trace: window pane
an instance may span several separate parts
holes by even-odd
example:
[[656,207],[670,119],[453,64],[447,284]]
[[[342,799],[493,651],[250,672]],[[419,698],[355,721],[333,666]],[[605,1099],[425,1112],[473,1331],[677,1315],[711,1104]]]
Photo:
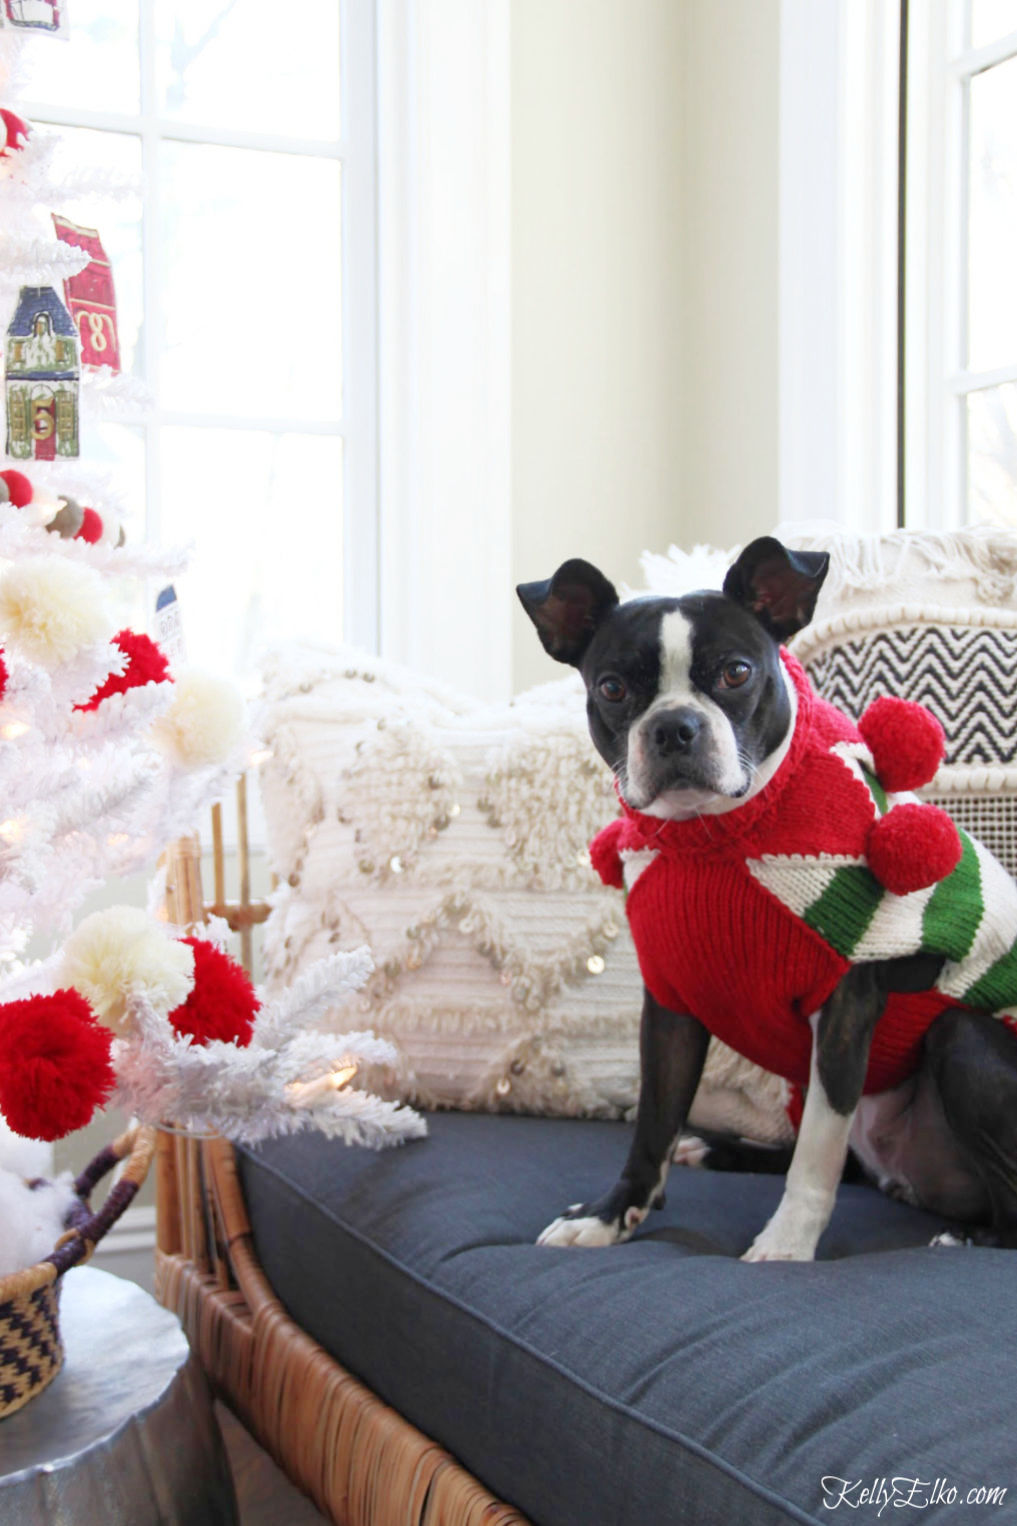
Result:
[[970,46],[976,48],[995,41],[1017,30],[1017,0],[971,0],[971,11]]
[[968,363],[973,370],[987,370],[1017,360],[1017,282],[1014,278],[1014,252],[1017,247],[1017,58],[974,76],[970,89],[970,209],[968,239],[969,283],[969,330]]
[[[122,371],[143,375],[142,330],[143,310],[141,178],[141,142],[135,135],[63,127],[46,129],[58,135],[58,145],[54,155],[54,175],[61,179],[81,171],[86,178],[83,195],[63,198],[51,209],[82,226],[96,229],[112,267]],[[105,199],[87,191],[87,177],[107,172],[117,177],[121,183],[138,186],[138,195]],[[59,42],[46,45],[60,48]]]
[[145,539],[145,447],[144,432],[141,428],[108,421],[90,420],[86,414],[82,428],[82,458],[90,474],[96,470],[108,476],[113,495],[110,507],[120,515],[125,533],[132,543],[137,544]]
[[340,168],[336,161],[194,144],[168,143],[163,145],[162,256],[165,268],[162,403],[168,409],[332,421],[339,419],[341,403]]
[[[106,421],[93,421],[86,413],[82,426],[82,464],[101,508],[105,507],[119,518],[129,545],[138,546],[146,539],[145,438],[142,428]],[[147,606],[148,591],[142,579],[126,578],[110,580],[105,597],[115,615],[118,629],[128,625],[138,629],[151,629],[151,613]],[[109,482],[109,497],[99,485],[103,476]],[[77,495],[83,505],[92,501],[86,492]]]
[[67,41],[31,40],[24,49],[24,93],[27,99],[41,101],[66,109],[74,107],[107,112],[137,113],[140,106],[138,31],[138,6],[121,0],[73,0],[70,31]]
[[300,5],[286,6],[274,0],[160,0],[156,7],[158,89],[163,113],[189,123],[282,136],[338,139],[340,131],[339,76],[339,0],[300,0]]
[[335,641],[342,636],[342,446],[338,438],[195,428],[166,428],[162,434],[163,542],[194,541],[197,549],[189,572],[178,582],[182,619],[189,660],[216,670],[244,676],[254,673],[258,651],[274,639],[305,638]]
[[970,521],[987,520],[997,524],[1017,528],[1017,384],[1007,384],[971,394],[968,399],[968,439],[969,455],[968,516]]

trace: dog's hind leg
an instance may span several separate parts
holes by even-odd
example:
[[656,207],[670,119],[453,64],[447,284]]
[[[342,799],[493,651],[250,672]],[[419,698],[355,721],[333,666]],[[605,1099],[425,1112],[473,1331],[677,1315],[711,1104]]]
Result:
[[938,1017],[926,1036],[924,1062],[936,1086],[949,1128],[984,1185],[990,1202],[994,1243],[1017,1249],[1017,1037],[1001,1019],[982,1013],[952,1009]]
[[591,1203],[575,1205],[549,1225],[539,1237],[538,1244],[558,1246],[604,1246],[627,1239],[654,1204],[662,1201],[664,1184],[675,1144],[683,1127],[701,1077],[710,1034],[695,1018],[665,1009],[646,990],[640,1031],[641,1083],[634,1137],[619,1181],[607,1194]]

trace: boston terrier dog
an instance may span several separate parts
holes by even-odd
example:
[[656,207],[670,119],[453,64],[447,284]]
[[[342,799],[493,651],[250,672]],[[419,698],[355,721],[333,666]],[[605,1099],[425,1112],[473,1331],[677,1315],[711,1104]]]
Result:
[[[592,743],[614,771],[622,813],[591,845],[592,860],[606,882],[622,886],[644,982],[640,1093],[633,1141],[618,1183],[593,1203],[572,1206],[540,1235],[542,1245],[595,1246],[624,1241],[663,1198],[665,1179],[700,1079],[711,1033],[790,1083],[804,1101],[782,1201],[743,1259],[810,1260],[832,1211],[849,1146],[880,1185],[953,1221],[988,1226],[994,1243],[1017,1247],[1017,1039],[1007,1007],[1017,1008],[1017,887],[985,848],[894,782],[908,738],[882,749],[885,768],[853,721],[817,696],[783,643],[810,621],[829,560],[764,537],[749,545],[726,574],[723,590],[621,601],[609,580],[585,560],[567,560],[549,580],[521,585],[517,592],[548,653],[583,676]],[[925,710],[890,699],[887,704],[936,727]]]

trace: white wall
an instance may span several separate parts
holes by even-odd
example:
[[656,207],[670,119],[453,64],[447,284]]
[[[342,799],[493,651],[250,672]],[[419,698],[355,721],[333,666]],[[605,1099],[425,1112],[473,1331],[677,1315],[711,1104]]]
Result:
[[[545,577],[568,555],[584,555],[616,579],[639,585],[638,552],[705,539],[726,545],[773,527],[778,514],[778,111],[780,0],[511,0],[512,555],[515,581]],[[562,672],[541,651],[522,611],[515,613],[512,674],[516,690]]]
[[683,18],[681,206],[683,237],[681,360],[682,471],[680,485],[680,539],[686,544],[702,541],[725,546],[771,529],[779,518],[778,446],[779,370],[778,285],[780,0],[679,0]]
[[[511,11],[512,556],[514,582],[546,577],[568,556],[582,555],[619,580],[638,581],[638,551],[679,536],[680,408],[682,30],[684,2],[664,0],[513,0]],[[512,673],[516,689],[562,672],[540,649],[530,623],[516,610]]]
[[542,653],[510,585],[549,575],[567,556],[585,555],[617,581],[639,585],[639,551],[707,539],[727,544],[768,528],[778,520],[780,0],[379,0],[380,120],[382,650],[424,672],[492,698],[560,672]]

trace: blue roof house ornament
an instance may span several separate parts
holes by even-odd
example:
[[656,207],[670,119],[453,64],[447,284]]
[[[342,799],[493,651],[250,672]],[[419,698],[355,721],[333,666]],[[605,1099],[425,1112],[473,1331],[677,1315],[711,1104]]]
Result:
[[21,287],[17,307],[6,336],[6,371],[7,453],[10,458],[46,460],[79,456],[79,341],[74,322],[53,287]]

